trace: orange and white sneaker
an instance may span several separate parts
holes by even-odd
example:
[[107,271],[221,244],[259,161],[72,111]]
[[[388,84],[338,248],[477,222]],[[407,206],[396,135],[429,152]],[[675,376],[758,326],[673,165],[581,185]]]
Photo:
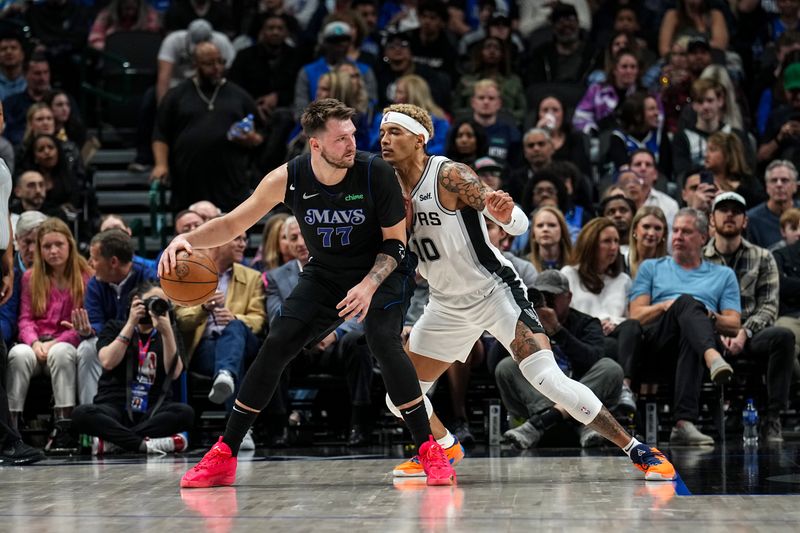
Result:
[[421,445],[419,449],[419,456],[420,462],[427,477],[427,485],[454,485],[456,482],[456,473],[444,450],[431,435],[428,442]]
[[229,446],[223,442],[221,435],[218,441],[196,466],[185,473],[179,485],[183,488],[200,488],[231,485],[235,482],[237,463],[237,458],[233,456]]
[[630,456],[633,463],[636,468],[645,473],[645,480],[650,481],[673,481],[676,477],[676,472],[673,465],[667,459],[657,448],[649,447],[644,444],[639,444],[631,451]]
[[[420,463],[419,456],[415,456],[404,462],[394,467],[393,472],[393,476],[401,478],[404,477],[425,477],[425,471]],[[464,458],[465,452],[463,446],[454,434],[454,442],[450,447],[443,449],[451,465],[457,464]]]

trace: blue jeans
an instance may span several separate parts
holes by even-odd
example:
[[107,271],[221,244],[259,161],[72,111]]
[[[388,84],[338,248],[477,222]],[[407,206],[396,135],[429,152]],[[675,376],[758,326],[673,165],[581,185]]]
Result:
[[236,389],[232,398],[235,398],[239,387],[240,378],[244,373],[245,367],[257,354],[262,341],[241,320],[234,320],[227,325],[219,336],[202,339],[194,352],[190,366],[191,370],[214,378],[222,370],[228,371],[233,377],[236,385]]

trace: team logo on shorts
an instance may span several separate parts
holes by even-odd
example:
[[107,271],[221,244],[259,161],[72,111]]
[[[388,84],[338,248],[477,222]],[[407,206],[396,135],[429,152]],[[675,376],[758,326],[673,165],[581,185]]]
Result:
[[591,413],[585,406],[581,406],[580,410],[586,415],[589,416],[591,415]]

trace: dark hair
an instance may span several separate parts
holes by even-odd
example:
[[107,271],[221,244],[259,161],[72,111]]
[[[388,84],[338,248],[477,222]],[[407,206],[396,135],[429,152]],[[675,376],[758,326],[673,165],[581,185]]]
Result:
[[27,170],[33,170],[40,171],[40,168],[35,161],[35,146],[38,141],[43,138],[48,138],[53,142],[56,148],[58,159],[56,166],[51,173],[57,178],[67,176],[70,172],[63,145],[59,139],[54,135],[45,133],[41,133],[33,136],[25,148],[23,156],[19,166],[16,168],[17,172],[23,172]]
[[418,5],[417,11],[420,15],[426,12],[434,14],[446,23],[449,19],[449,15],[448,6],[441,0],[424,0]]
[[620,124],[625,132],[630,134],[639,135],[647,132],[647,127],[645,123],[645,102],[647,98],[654,98],[652,95],[639,91],[627,97],[618,108],[618,115]]
[[[481,75],[478,77],[487,77],[482,75],[484,71],[484,66],[482,56],[483,47],[488,41],[496,41],[500,47],[502,56],[499,66],[500,73],[504,76],[511,74],[511,58],[507,43],[497,37],[487,36],[476,46],[473,47],[472,67],[472,72]],[[499,91],[499,83],[498,88]]]
[[247,35],[251,37],[256,42],[260,32],[267,21],[274,18],[282,20],[289,34],[294,34],[296,29],[296,21],[288,15],[284,14],[280,14],[273,12],[269,12],[265,13],[260,13],[253,17],[247,30]]
[[[541,170],[553,173],[560,178],[565,185],[565,199],[561,208],[564,213],[568,211],[575,205],[580,205],[588,207],[593,205],[594,192],[591,184],[578,167],[570,161],[562,160],[554,160]],[[566,178],[572,179],[572,194],[570,195],[566,190]],[[563,202],[559,202],[561,206]]]
[[12,40],[16,41],[20,44],[24,52],[26,41],[23,35],[18,31],[14,29],[10,28],[5,28],[0,31],[0,41],[7,40]]
[[566,136],[572,133],[572,110],[568,109],[562,97],[555,93],[545,93],[536,102],[534,107],[535,111],[535,117],[534,124],[539,120],[539,110],[542,103],[545,99],[550,98],[557,100],[561,106],[562,112],[562,123],[560,129],[561,133]]
[[621,200],[625,202],[629,208],[632,216],[636,213],[637,209],[635,203],[629,198],[621,194],[610,195],[606,197],[599,203],[597,215],[599,217],[605,216],[604,213],[609,203],[613,201]]
[[87,130],[80,118],[78,110],[75,104],[67,92],[61,89],[54,89],[45,94],[43,101],[52,108],[52,104],[55,97],[62,95],[66,97],[70,105],[70,113],[69,117],[64,125],[64,129],[67,135],[67,139],[75,143],[78,147],[82,147],[86,140],[87,136]]
[[569,199],[566,187],[562,178],[550,169],[543,169],[535,174],[525,187],[521,204],[524,211],[528,213],[541,206],[534,206],[532,196],[536,185],[543,181],[547,181],[553,184],[556,189],[558,209],[565,214],[568,210]]
[[468,158],[458,152],[456,146],[456,140],[460,127],[467,123],[472,128],[476,139],[476,152],[474,157],[478,158],[486,155],[488,150],[488,138],[486,134],[485,129],[471,118],[464,118],[454,122],[453,126],[449,129],[447,137],[446,152],[447,157],[458,162],[467,162]]
[[611,59],[611,63],[607,64],[606,67],[607,83],[616,87],[615,82],[614,71],[621,60],[625,56],[629,56],[633,57],[637,64],[638,70],[635,85],[639,85],[643,72],[640,58],[636,51],[631,48],[627,47],[622,49],[615,55]]
[[136,285],[129,293],[129,305],[135,295],[141,298],[142,295],[154,288],[161,288],[160,284],[158,280],[144,280]]
[[332,119],[337,120],[351,120],[356,113],[354,109],[348,107],[338,100],[329,98],[311,102],[306,108],[301,117],[300,121],[304,132],[309,138],[317,135],[326,128],[327,121]]
[[91,240],[91,246],[98,245],[100,254],[104,259],[110,259],[116,256],[120,262],[124,264],[130,263],[133,259],[134,249],[129,235],[118,228],[115,228],[98,233]]
[[46,56],[43,53],[38,52],[31,54],[31,55],[23,64],[23,72],[27,73],[32,63],[47,63],[49,67],[49,62]]
[[636,155],[643,154],[647,154],[652,160],[654,164],[658,164],[654,153],[646,148],[637,148],[629,154],[628,164],[632,164],[633,160]]

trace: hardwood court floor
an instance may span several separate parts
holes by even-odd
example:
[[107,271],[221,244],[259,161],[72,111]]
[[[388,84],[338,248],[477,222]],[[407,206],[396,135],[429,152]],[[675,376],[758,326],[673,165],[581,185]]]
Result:
[[470,455],[458,468],[458,487],[427,487],[417,480],[394,484],[389,472],[395,463],[393,450],[372,449],[370,455],[332,457],[341,450],[293,450],[290,457],[266,457],[260,452],[241,456],[236,487],[179,490],[178,479],[199,457],[200,451],[184,456],[146,459],[137,457],[81,458],[51,459],[30,467],[0,468],[0,531],[70,532],[89,533],[97,531],[200,532],[258,531],[263,532],[356,532],[587,531],[725,531],[798,531],[800,525],[800,443],[790,443],[749,453],[739,448],[698,450],[688,448],[668,450],[682,479],[672,483],[647,483],[618,450],[538,450],[527,454],[499,448]]

